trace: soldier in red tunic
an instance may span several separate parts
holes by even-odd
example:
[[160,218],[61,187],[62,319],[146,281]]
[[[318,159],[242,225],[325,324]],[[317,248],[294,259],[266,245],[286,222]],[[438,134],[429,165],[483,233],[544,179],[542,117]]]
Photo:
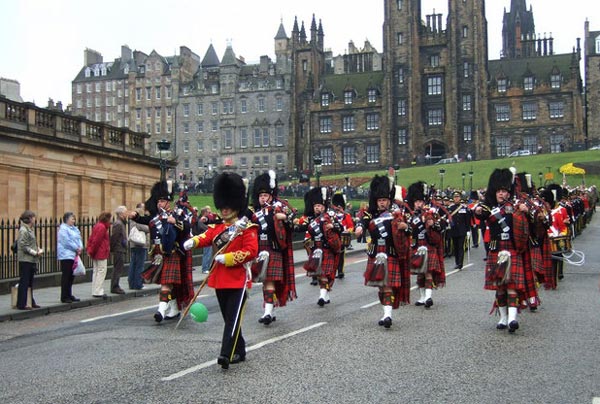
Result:
[[394,202],[396,188],[391,180],[385,177],[376,175],[371,181],[370,188],[369,208],[355,229],[358,237],[365,231],[369,232],[371,240],[367,247],[368,260],[365,275],[365,285],[379,287],[379,299],[383,309],[383,317],[379,320],[378,325],[389,329],[392,324],[392,310],[397,309],[400,305],[409,303],[410,287],[410,273],[408,265],[408,258],[410,250],[410,238],[409,227],[404,219],[404,205],[398,206]]
[[512,333],[520,327],[517,318],[519,306],[519,294],[525,293],[525,268],[523,258],[523,254],[527,251],[529,235],[529,224],[527,216],[528,209],[524,204],[514,205],[511,201],[511,193],[513,178],[513,173],[508,169],[495,169],[491,174],[483,203],[476,207],[474,212],[481,220],[485,220],[490,232],[490,241],[485,273],[485,289],[495,291],[496,295],[494,306],[498,309],[501,317],[495,328],[502,330],[507,329]]
[[215,207],[220,210],[223,222],[215,224],[210,224],[208,230],[201,234],[193,237],[184,243],[184,249],[201,248],[212,245],[217,251],[208,277],[208,286],[215,289],[218,302],[224,321],[224,327],[220,354],[217,361],[223,369],[227,369],[229,365],[245,361],[246,357],[246,349],[241,327],[242,316],[247,298],[246,287],[250,280],[248,273],[250,264],[258,254],[258,243],[257,226],[249,223],[248,218],[244,216],[248,210],[248,206],[245,186],[240,176],[234,173],[222,173],[216,177],[214,185],[214,199]]
[[297,231],[306,231],[305,244],[309,253],[309,260],[305,263],[304,267],[310,277],[316,276],[320,287],[320,294],[317,304],[321,307],[331,302],[329,294],[334,282],[341,249],[341,240],[340,236],[342,228],[335,218],[333,210],[327,210],[329,203],[329,189],[325,187],[310,189],[305,195],[305,215],[295,222]]
[[297,297],[296,292],[293,256],[292,236],[293,218],[295,211],[287,203],[277,198],[277,184],[275,172],[271,170],[255,178],[252,190],[253,198],[253,211],[252,222],[258,225],[259,247],[259,253],[253,268],[253,280],[263,283],[264,314],[258,321],[266,326],[277,319],[273,313],[274,306],[282,307],[286,305],[287,301]]

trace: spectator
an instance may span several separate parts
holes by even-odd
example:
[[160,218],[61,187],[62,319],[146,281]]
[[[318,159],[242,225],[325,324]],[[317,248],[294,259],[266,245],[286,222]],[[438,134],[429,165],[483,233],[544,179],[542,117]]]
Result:
[[57,246],[57,257],[60,263],[61,273],[61,295],[60,299],[62,303],[69,303],[81,301],[72,294],[72,287],[74,278],[73,269],[75,257],[81,259],[80,255],[82,251],[83,246],[79,229],[75,225],[75,216],[73,212],[66,212],[63,216],[63,221],[60,226],[58,231]]
[[107,260],[110,254],[109,228],[112,215],[110,212],[103,212],[98,216],[98,221],[93,228],[87,244],[87,253],[92,259],[93,270],[92,285],[92,293],[93,297],[102,298],[107,298],[103,286],[107,270]]
[[126,206],[118,206],[115,211],[116,219],[112,225],[110,239],[110,251],[113,255],[113,270],[111,280],[111,293],[116,294],[125,294],[124,290],[119,286],[120,277],[124,268],[124,260],[127,249],[127,235],[125,225],[129,215]]
[[[141,275],[147,255],[149,235],[149,226],[147,225],[130,220],[129,225],[130,229],[135,227],[146,235],[146,242],[142,245],[129,241],[129,244],[131,255],[129,267],[128,278],[129,289],[140,290],[144,288]],[[145,203],[138,203],[136,206],[136,214],[141,217],[145,215]]]
[[[38,247],[33,228],[36,220],[36,216],[34,212],[30,210],[25,210],[20,217],[21,223],[18,236],[18,248],[17,255],[19,266],[20,277],[18,286],[17,303],[17,309],[22,310],[30,310],[33,308],[41,308],[36,303],[33,294],[33,281],[37,266],[38,259],[43,253],[43,249]],[[29,288],[31,291],[31,306],[27,306],[27,296]]]

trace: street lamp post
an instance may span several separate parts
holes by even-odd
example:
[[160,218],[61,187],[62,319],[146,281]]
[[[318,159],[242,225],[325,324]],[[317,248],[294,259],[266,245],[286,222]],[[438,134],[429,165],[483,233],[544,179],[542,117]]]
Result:
[[466,174],[464,173],[461,174],[462,180],[462,189],[464,192],[465,188],[465,182]]
[[539,178],[539,187],[542,187],[543,185],[543,172],[540,171],[538,174]]
[[444,187],[444,183],[445,169],[439,169],[440,180],[441,182],[440,186],[440,190],[443,192]]
[[322,159],[320,155],[318,155],[313,158],[314,167],[317,184],[317,187],[320,187],[320,179],[321,171]]
[[473,173],[472,167],[471,169],[468,174],[469,174],[470,184],[470,191],[474,190],[473,189],[473,177],[474,171]]
[[159,150],[159,164],[161,172],[160,176],[160,180],[163,181],[166,179],[166,167],[167,169],[166,161],[163,157],[163,151],[167,151],[170,149],[171,143],[171,142],[165,139],[163,139],[157,142],[157,146]]
[[400,165],[398,164],[397,164],[393,166],[394,170],[394,183],[397,184],[398,182],[397,178],[399,169],[400,169]]

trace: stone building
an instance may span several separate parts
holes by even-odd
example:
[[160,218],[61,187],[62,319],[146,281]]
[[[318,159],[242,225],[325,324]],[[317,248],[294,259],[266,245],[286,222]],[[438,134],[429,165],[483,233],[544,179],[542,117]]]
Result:
[[580,54],[579,39],[571,54],[554,54],[554,38],[536,34],[532,10],[527,10],[525,0],[512,0],[510,11],[504,13],[503,28],[503,51],[501,60],[489,60],[489,108],[491,131],[492,158],[505,156],[516,150],[524,149],[534,153],[554,153],[569,150],[575,150],[584,148],[582,84],[579,68]]
[[165,57],[153,51],[148,55],[139,51],[133,51],[125,44],[121,48],[121,57],[111,62],[104,62],[101,53],[90,49],[84,50],[84,64],[72,83],[72,113],[91,120],[150,134],[150,141],[146,143],[146,147],[152,147],[153,152],[158,153],[156,142],[164,138],[175,143],[175,119],[174,114],[180,92],[178,87],[182,81],[190,81],[198,68],[200,58],[185,46],[180,47],[180,55]]
[[584,52],[585,86],[586,90],[585,95],[586,125],[586,135],[588,147],[600,145],[600,31],[590,31],[589,21],[585,21]]
[[217,171],[231,170],[251,179],[266,170],[275,169],[281,174],[288,171],[288,140],[290,116],[290,77],[285,45],[279,42],[286,37],[282,24],[275,39],[276,63],[267,56],[262,56],[257,64],[247,64],[243,58],[236,56],[232,46],[228,45],[220,61],[211,43],[192,80],[183,83],[177,113],[177,151],[180,179],[203,184],[210,190],[211,179]]

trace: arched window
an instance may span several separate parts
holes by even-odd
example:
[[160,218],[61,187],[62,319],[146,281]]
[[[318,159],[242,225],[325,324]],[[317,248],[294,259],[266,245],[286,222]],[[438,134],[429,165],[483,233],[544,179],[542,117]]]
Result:
[[596,54],[600,54],[600,35],[595,38],[595,50]]

